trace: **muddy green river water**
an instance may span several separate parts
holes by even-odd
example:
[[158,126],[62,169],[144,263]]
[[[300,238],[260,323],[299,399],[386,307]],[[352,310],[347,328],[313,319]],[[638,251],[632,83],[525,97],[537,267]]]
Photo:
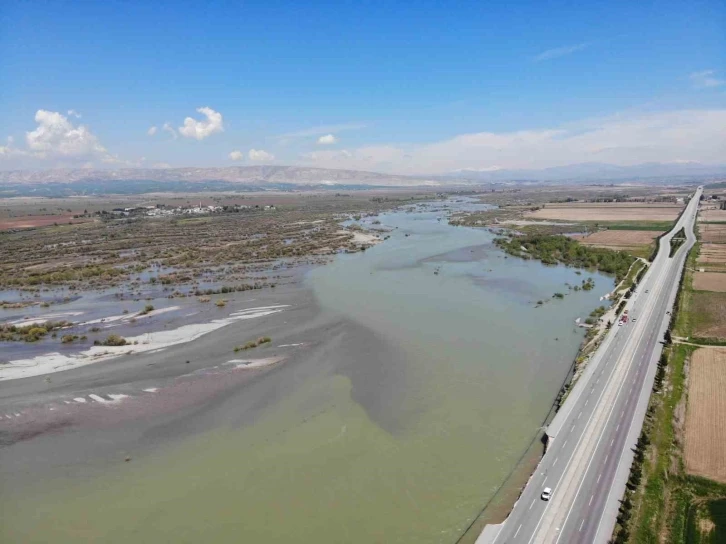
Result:
[[[333,263],[310,272],[306,280],[322,309],[358,325],[370,334],[330,348],[336,363],[302,375],[293,392],[273,404],[251,425],[216,428],[137,461],[92,479],[75,481],[62,488],[32,490],[32,497],[3,497],[0,506],[13,502],[13,529],[4,533],[8,539],[26,542],[149,542],[454,543],[510,471],[542,423],[568,371],[584,333],[573,324],[600,304],[599,297],[613,288],[613,279],[564,267],[546,267],[537,262],[507,258],[491,244],[494,235],[483,229],[449,227],[438,204],[417,213],[395,212],[380,216],[381,226],[392,229],[389,240],[363,253],[339,256]],[[597,287],[591,292],[569,292],[564,283],[578,284],[593,276]],[[560,301],[551,298],[557,291],[570,294]],[[540,298],[549,302],[536,309]]]

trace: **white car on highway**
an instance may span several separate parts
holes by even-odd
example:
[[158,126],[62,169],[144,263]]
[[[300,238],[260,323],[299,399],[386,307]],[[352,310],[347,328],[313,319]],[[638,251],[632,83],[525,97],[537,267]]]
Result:
[[545,501],[549,501],[550,498],[552,493],[552,489],[548,487],[546,487],[543,491],[541,495],[541,499]]

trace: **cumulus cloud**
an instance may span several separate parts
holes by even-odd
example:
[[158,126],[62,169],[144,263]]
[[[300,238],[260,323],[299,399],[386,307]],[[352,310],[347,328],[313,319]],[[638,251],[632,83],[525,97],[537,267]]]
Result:
[[171,134],[171,136],[175,139],[179,138],[178,137],[177,133],[173,127],[167,122],[162,126],[162,130]]
[[240,161],[244,159],[244,155],[241,151],[237,150],[236,150],[229,153],[229,158],[234,161]]
[[147,130],[147,134],[150,136],[154,136],[157,132],[157,128],[156,126],[152,126]]
[[201,140],[217,132],[224,131],[222,114],[208,107],[201,107],[195,110],[205,116],[206,120],[196,120],[191,117],[184,118],[184,126],[178,128],[179,133],[185,137]]
[[67,115],[70,117],[71,116],[78,118],[81,118],[81,114],[76,111],[77,110],[71,109],[67,111]]
[[572,54],[588,47],[588,43],[577,44],[559,47],[546,50],[533,57],[533,60],[538,62],[557,58]]
[[79,158],[109,160],[114,159],[100,143],[95,135],[84,125],[75,126],[64,116],[58,112],[52,112],[45,110],[37,110],[35,120],[38,125],[36,129],[26,133],[26,142],[29,153],[39,158]]
[[262,162],[267,161],[271,161],[275,158],[273,154],[263,150],[250,149],[248,153],[249,160]]
[[689,78],[694,86],[695,87],[700,89],[705,88],[713,88],[722,86],[726,84],[726,80],[720,79],[716,77],[716,70],[706,70],[689,74]]
[[681,110],[665,112],[622,115],[590,120],[548,129],[494,133],[482,132],[460,135],[450,139],[420,145],[398,144],[362,147],[345,151],[322,150],[302,155],[302,159],[322,167],[361,169],[406,174],[437,174],[462,169],[537,169],[586,162],[602,162],[624,166],[648,162],[664,162],[676,159],[713,164],[723,163],[726,152],[726,109],[716,110]]
[[328,135],[321,136],[317,141],[318,144],[327,145],[334,144],[337,142],[337,138],[332,134],[326,134]]

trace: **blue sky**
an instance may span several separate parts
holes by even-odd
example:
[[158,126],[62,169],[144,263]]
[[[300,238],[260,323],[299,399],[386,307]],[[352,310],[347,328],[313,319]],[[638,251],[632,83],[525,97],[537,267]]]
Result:
[[628,164],[658,160],[721,162],[726,155],[726,12],[725,2],[356,2],[9,2],[0,7],[0,139],[0,169],[70,166],[219,166],[267,163],[356,168],[407,173],[435,173],[457,169],[536,168],[589,161]]

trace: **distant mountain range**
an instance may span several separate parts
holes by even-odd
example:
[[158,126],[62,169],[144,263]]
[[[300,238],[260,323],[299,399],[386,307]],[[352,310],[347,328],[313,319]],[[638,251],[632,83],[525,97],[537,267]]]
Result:
[[105,170],[75,169],[0,171],[0,196],[65,196],[83,194],[135,194],[152,192],[253,191],[335,187],[341,189],[359,189],[368,187],[460,186],[495,183],[640,183],[657,184],[693,181],[704,182],[726,180],[726,165],[710,166],[692,162],[648,163],[631,166],[620,166],[598,163],[586,163],[535,170],[511,170],[491,168],[479,170],[467,169],[436,176],[408,176],[362,171],[289,166],[242,166],[215,168],[132,168]]
[[665,181],[688,177],[706,177],[710,176],[719,177],[726,176],[726,165],[706,165],[696,162],[674,162],[672,163],[646,163],[629,166],[620,166],[603,163],[582,163],[536,170],[485,169],[481,170],[464,169],[447,174],[449,178],[481,182],[514,181],[540,181],[544,182],[561,181],[587,181],[591,182],[604,181],[655,181],[655,177]]
[[100,181],[106,182],[115,180],[155,182],[182,182],[186,183],[211,182],[222,182],[257,185],[273,184],[314,185],[364,185],[387,186],[413,186],[438,183],[432,178],[404,176],[352,170],[343,170],[288,166],[240,166],[238,167],[206,168],[178,168],[156,169],[131,168],[111,170],[68,169],[30,171],[0,171],[0,183],[45,183],[62,182],[66,183]]

